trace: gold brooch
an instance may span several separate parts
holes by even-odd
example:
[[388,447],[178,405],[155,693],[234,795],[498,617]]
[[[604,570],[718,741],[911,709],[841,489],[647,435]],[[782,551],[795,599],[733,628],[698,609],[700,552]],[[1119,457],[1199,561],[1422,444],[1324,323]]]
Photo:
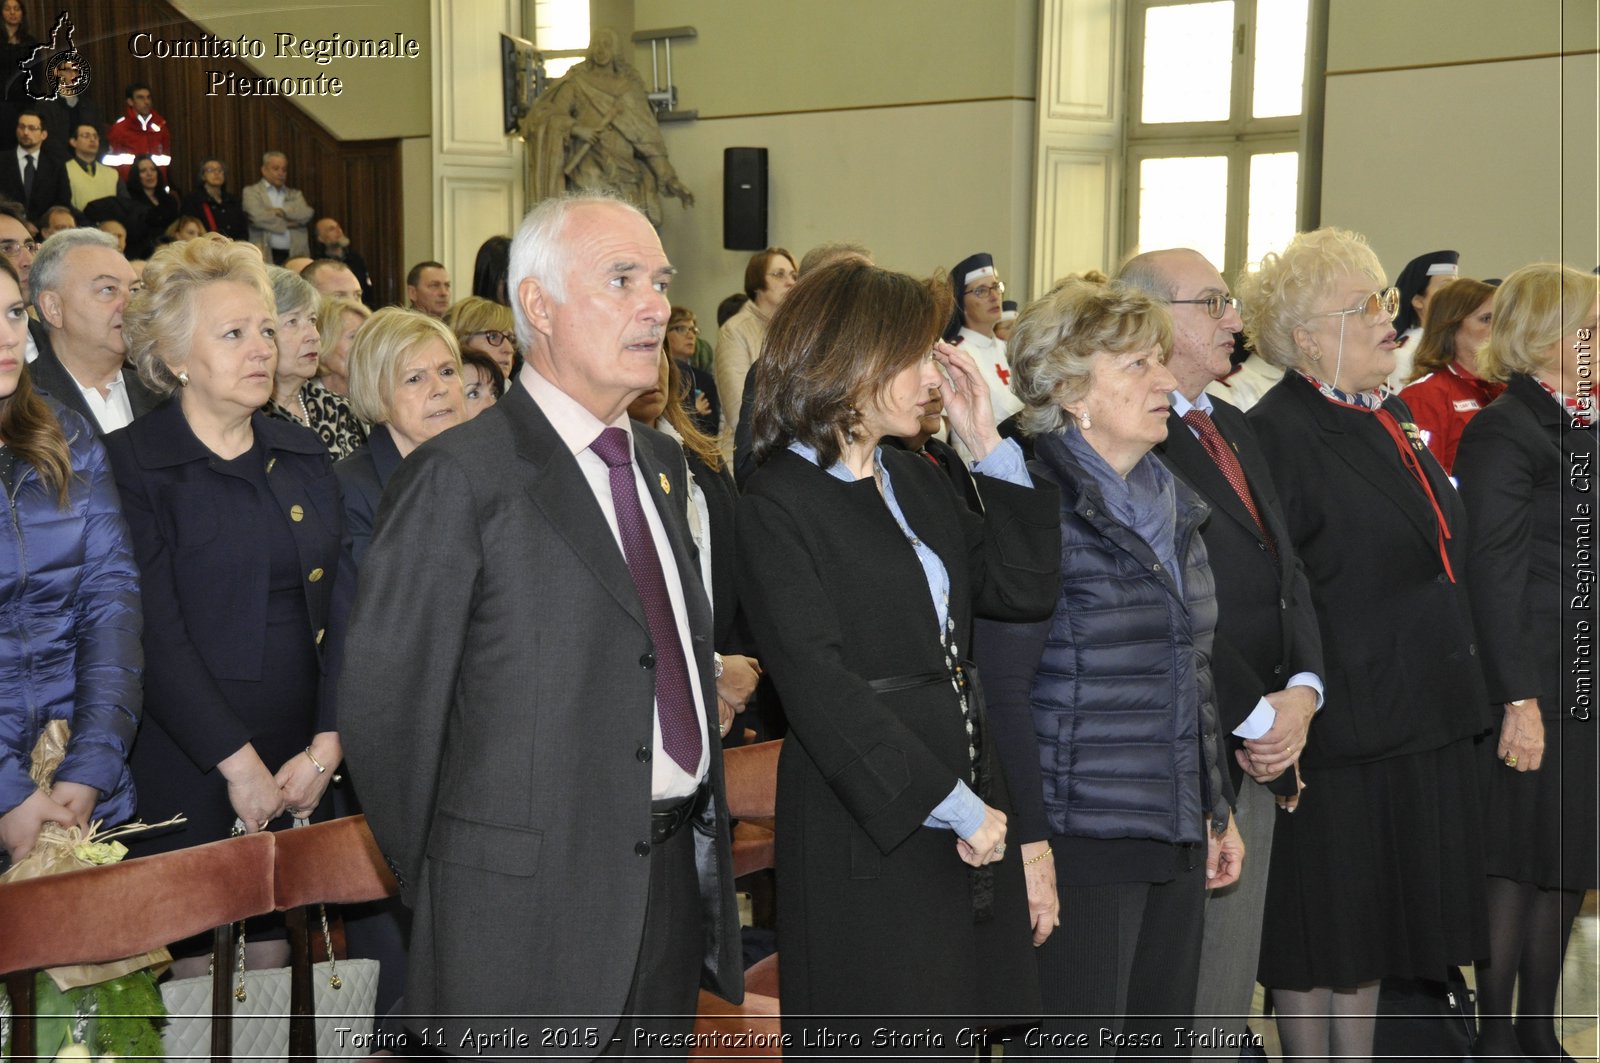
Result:
[[671,488],[669,479],[665,473],[661,473],[659,476],[659,483],[664,493],[670,494]]

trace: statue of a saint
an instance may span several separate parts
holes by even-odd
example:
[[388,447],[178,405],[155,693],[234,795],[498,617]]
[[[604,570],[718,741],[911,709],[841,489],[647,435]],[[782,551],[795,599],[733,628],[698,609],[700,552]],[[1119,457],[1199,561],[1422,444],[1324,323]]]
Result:
[[595,33],[585,60],[552,84],[535,102],[519,126],[528,143],[532,202],[571,190],[612,192],[640,209],[658,228],[662,223],[661,195],[676,197],[688,208],[694,197],[675,174],[641,78],[618,53],[615,32],[603,28]]

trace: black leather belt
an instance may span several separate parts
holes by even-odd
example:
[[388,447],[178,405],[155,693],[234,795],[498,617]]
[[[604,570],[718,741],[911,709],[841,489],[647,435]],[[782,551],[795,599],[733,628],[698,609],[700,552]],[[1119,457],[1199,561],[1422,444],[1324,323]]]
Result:
[[686,824],[700,815],[707,805],[710,789],[708,783],[702,783],[694,794],[684,798],[653,802],[651,814],[651,843],[657,845],[666,842]]

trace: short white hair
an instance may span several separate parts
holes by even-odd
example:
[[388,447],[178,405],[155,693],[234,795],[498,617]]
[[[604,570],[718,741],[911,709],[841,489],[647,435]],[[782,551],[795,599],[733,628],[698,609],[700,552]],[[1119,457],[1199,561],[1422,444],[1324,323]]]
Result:
[[506,290],[509,295],[518,339],[525,351],[531,348],[535,332],[526,316],[517,293],[523,280],[532,278],[539,282],[546,295],[557,303],[565,302],[564,280],[569,261],[568,250],[562,238],[569,219],[576,210],[587,205],[610,203],[644,215],[619,198],[605,193],[583,192],[552,197],[542,201],[529,212],[519,227],[509,250]]

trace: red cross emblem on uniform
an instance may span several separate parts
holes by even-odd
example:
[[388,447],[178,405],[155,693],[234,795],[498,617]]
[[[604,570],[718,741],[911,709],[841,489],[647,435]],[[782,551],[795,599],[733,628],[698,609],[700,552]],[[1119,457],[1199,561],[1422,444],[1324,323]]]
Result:
[[995,363],[995,368],[996,374],[1002,384],[1009,387],[1009,370],[999,363]]

